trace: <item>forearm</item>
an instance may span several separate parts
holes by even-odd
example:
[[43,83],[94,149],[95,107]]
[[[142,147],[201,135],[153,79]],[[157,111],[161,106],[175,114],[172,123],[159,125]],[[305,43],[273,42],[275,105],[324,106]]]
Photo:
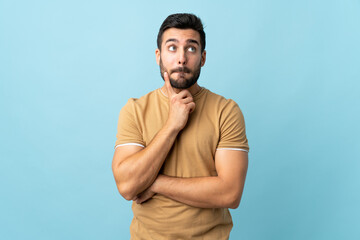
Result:
[[245,176],[240,184],[231,184],[218,176],[210,177],[188,178],[181,178],[171,177],[160,175],[159,176],[151,187],[152,191],[160,194],[175,200],[195,207],[206,208],[237,208],[240,202],[245,180]]
[[161,167],[176,138],[178,132],[170,128],[165,125],[156,135],[149,145],[140,151],[132,155],[120,162],[117,166],[113,167],[114,171],[114,175],[120,192],[123,197],[129,200],[134,198],[138,194],[142,192],[152,184],[156,178]]

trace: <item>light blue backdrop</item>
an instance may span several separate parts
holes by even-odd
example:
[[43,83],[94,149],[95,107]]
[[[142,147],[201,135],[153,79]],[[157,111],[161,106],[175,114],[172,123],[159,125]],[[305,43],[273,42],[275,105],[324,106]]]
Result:
[[129,202],[122,199],[118,193],[112,176],[111,165],[118,113],[129,97],[139,97],[162,85],[154,55],[157,31],[165,17],[174,12],[192,12],[201,17],[206,27],[207,39],[207,60],[198,83],[211,90],[237,101],[245,115],[248,137],[251,148],[248,176],[240,207],[232,212],[234,224],[231,239],[317,239],[360,239],[360,153],[360,110],[360,0],[318,1],[263,1],[140,1],[22,1],[0,0],[0,190],[0,239],[128,239],[132,214]]

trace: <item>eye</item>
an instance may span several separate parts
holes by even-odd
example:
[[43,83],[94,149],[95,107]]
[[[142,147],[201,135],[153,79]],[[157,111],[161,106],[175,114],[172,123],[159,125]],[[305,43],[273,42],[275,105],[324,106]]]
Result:
[[188,48],[188,51],[191,52],[195,52],[196,50],[196,48],[191,46],[191,47]]
[[171,51],[175,51],[176,49],[176,47],[172,45],[168,47],[168,50]]

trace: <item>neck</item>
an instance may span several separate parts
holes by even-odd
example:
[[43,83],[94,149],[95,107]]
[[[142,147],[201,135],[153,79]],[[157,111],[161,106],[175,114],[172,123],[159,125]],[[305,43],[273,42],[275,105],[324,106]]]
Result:
[[[192,87],[185,89],[188,90],[191,94],[193,96],[201,90],[201,88],[196,82],[195,84],[191,86]],[[163,93],[167,96],[168,96],[167,89],[165,85],[165,83],[161,89]],[[175,92],[178,93],[184,89],[180,89],[172,87]]]

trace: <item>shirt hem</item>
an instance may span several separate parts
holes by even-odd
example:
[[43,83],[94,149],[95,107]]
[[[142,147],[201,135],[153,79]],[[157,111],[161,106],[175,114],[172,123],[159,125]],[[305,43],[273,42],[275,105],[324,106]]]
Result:
[[250,151],[245,149],[239,148],[231,148],[221,147],[223,148],[218,148],[215,150],[230,150],[241,151],[248,152]]
[[132,146],[130,145],[135,146],[139,146],[144,148],[145,146],[141,144],[137,143],[126,143],[122,144],[119,144],[114,147],[114,149],[115,149],[122,146],[130,146],[128,145]]

